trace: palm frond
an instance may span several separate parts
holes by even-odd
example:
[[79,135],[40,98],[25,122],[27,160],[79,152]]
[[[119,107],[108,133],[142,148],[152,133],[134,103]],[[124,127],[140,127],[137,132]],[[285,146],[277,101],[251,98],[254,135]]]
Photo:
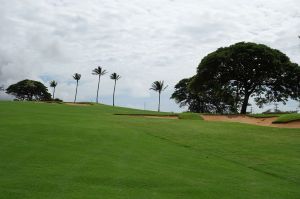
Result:
[[156,81],[152,83],[150,90],[155,90],[153,91],[159,92],[163,91],[169,86],[164,86],[164,81]]
[[73,76],[74,79],[78,81],[79,80],[81,79],[81,74],[75,73]]
[[122,77],[116,73],[112,73],[110,76],[111,79],[116,80],[118,80]]
[[103,68],[99,66],[93,70],[92,73],[94,75],[100,75],[101,76],[106,74],[108,72],[106,70],[102,69]]
[[57,82],[54,80],[53,79],[50,83],[50,87],[56,87],[57,86]]

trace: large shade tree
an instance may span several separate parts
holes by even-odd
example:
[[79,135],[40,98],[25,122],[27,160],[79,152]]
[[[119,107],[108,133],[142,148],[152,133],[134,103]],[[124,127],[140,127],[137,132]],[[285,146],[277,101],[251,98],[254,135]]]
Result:
[[236,108],[239,108],[241,113],[245,114],[247,109],[249,98],[253,97],[257,105],[261,106],[268,103],[275,102],[281,102],[285,103],[288,99],[300,99],[298,94],[300,69],[298,65],[291,62],[287,56],[278,50],[274,49],[262,44],[241,42],[224,48],[220,48],[214,52],[206,56],[199,65],[197,70],[197,74],[191,84],[191,88],[196,92],[201,90],[203,84],[218,87],[224,90],[229,90],[233,97]]
[[117,80],[118,80],[122,77],[116,73],[112,73],[110,76],[111,79],[114,80],[114,84],[113,95],[113,106],[115,106],[115,94],[116,84]]
[[99,89],[101,78],[101,76],[105,75],[107,73],[106,70],[105,70],[101,67],[99,66],[93,70],[92,73],[93,75],[97,75],[98,77],[98,84],[97,88],[96,103],[100,102],[98,101],[99,93]]
[[189,85],[193,78],[186,78],[179,81],[175,86],[175,90],[170,99],[174,99],[176,103],[178,103],[180,107],[187,107],[191,112],[212,113],[221,113],[219,114],[227,113],[231,113],[236,112],[233,105],[233,101],[232,97],[229,92],[224,93],[224,91],[220,92],[216,88],[212,89],[212,87],[206,85],[202,85],[202,89],[195,93],[191,90]]
[[31,100],[46,101],[50,101],[51,99],[51,95],[48,91],[47,87],[45,85],[38,81],[30,80],[26,79],[14,84],[11,85],[6,89],[6,93],[9,94],[13,95],[19,100],[26,100],[33,101]]
[[75,103],[77,98],[77,94],[79,81],[81,78],[81,74],[75,73],[73,76],[74,80],[76,80],[76,89],[75,93],[74,102]]
[[158,112],[160,112],[160,106],[161,96],[161,92],[165,90],[168,86],[166,86],[164,85],[164,81],[156,81],[152,83],[150,90],[154,90],[154,91],[158,92],[159,96],[158,107]]
[[214,89],[208,86],[202,86],[196,94],[191,90],[189,85],[193,78],[186,78],[179,81],[175,86],[175,90],[170,99],[174,99],[176,103],[178,103],[180,107],[187,107],[191,112],[210,113],[221,113],[219,114],[227,113],[231,113],[236,112],[233,105],[233,101],[232,97],[229,92],[225,93],[222,90],[215,88]]

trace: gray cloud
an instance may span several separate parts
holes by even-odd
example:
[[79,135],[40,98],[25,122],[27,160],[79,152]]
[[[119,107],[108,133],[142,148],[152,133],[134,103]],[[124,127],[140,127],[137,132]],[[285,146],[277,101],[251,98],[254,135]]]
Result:
[[[79,91],[79,100],[89,101],[94,100],[97,79],[91,75],[91,70],[98,65],[104,66],[108,71],[120,73],[122,77],[118,86],[119,103],[126,106],[142,107],[145,101],[149,104],[148,108],[155,109],[156,94],[148,90],[153,80],[165,80],[169,86],[169,90],[164,94],[163,110],[178,110],[177,105],[168,99],[172,91],[173,86],[182,78],[194,75],[198,64],[203,56],[221,46],[225,46],[240,41],[252,41],[266,44],[283,51],[295,62],[300,62],[300,41],[297,37],[300,32],[300,2],[296,0],[285,0],[281,1],[273,0],[264,1],[258,0],[249,1],[243,0],[214,1],[204,0],[188,0],[184,1],[176,0],[134,0],[130,1],[106,0],[88,0],[84,1],[76,0],[41,0],[37,1],[27,0],[0,0],[0,84],[8,85],[25,78],[31,78],[43,81],[47,84],[50,79],[56,79],[59,83],[57,90],[57,96],[71,102],[73,97],[74,83],[71,75],[76,72],[82,73]],[[111,103],[112,81],[106,76],[103,80],[101,87],[101,94],[105,103]],[[8,97],[1,94],[1,98]]]

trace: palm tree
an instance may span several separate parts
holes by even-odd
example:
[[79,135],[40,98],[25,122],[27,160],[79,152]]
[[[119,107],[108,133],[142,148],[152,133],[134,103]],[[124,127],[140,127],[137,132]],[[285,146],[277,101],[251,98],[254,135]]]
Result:
[[158,108],[158,112],[160,112],[160,100],[161,92],[165,90],[168,86],[164,86],[164,81],[157,81],[153,82],[151,87],[150,90],[153,90],[159,93],[159,99]]
[[57,82],[53,80],[50,82],[50,87],[54,88],[53,89],[53,95],[52,96],[54,100],[55,97],[55,89],[57,85]]
[[74,103],[76,102],[77,95],[78,83],[81,78],[81,74],[75,73],[73,76],[73,77],[76,81],[76,89]]
[[115,104],[115,95],[116,81],[120,79],[122,77],[116,73],[112,73],[110,76],[111,79],[114,80],[114,84],[113,97],[113,107]]
[[98,100],[99,88],[101,76],[106,74],[107,73],[106,70],[104,70],[99,66],[93,70],[92,73],[94,75],[98,75],[98,85],[97,90],[96,103],[98,103]]

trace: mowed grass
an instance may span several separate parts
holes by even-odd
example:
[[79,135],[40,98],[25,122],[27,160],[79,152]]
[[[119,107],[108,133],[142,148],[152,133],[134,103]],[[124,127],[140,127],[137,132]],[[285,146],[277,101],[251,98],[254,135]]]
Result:
[[239,198],[246,199],[261,198],[265,199],[300,198],[300,129],[283,129],[224,122],[210,122],[198,120],[175,120],[114,115],[115,113],[124,114],[143,114],[143,111],[99,105],[81,107],[61,104],[51,104],[12,102],[0,102],[0,198],[9,199],[58,199],[121,198],[140,199],[185,198],[189,199],[210,198]]
[[273,114],[249,114],[248,116],[256,118],[267,118],[274,117],[278,117],[284,114],[276,113],[278,114],[275,113]]
[[300,121],[300,114],[294,113],[292,114],[285,114],[278,117],[273,123],[286,123],[296,121]]
[[203,119],[200,114],[196,113],[188,112],[184,112],[186,113],[182,113],[178,115],[179,120],[180,119],[191,120],[203,120]]
[[247,116],[258,118],[262,118],[279,117],[272,123],[287,123],[295,121],[300,121],[300,114],[298,113],[293,113],[283,114],[277,113],[279,114],[251,114]]

